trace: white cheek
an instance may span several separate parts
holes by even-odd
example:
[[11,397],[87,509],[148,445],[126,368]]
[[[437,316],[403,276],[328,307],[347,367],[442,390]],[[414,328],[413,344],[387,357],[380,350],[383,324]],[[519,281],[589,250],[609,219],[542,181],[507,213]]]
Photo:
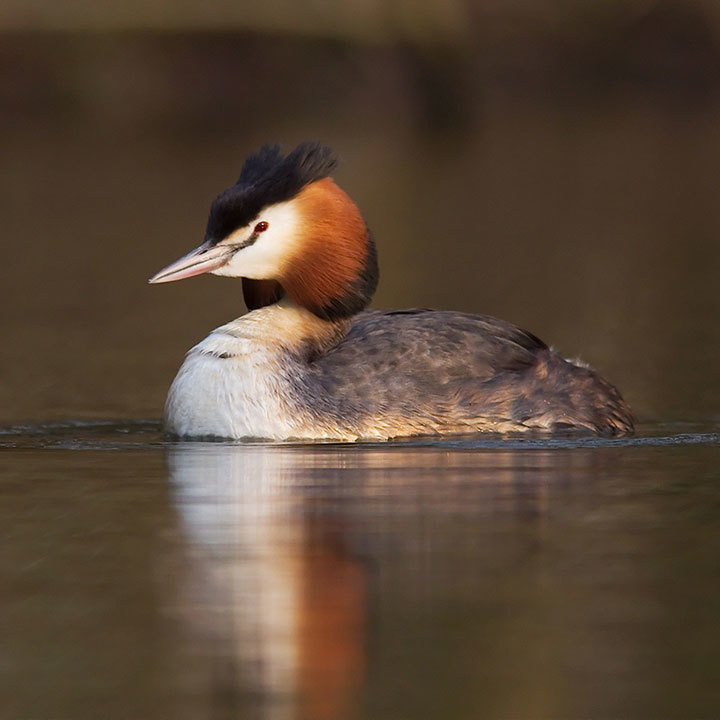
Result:
[[221,244],[237,244],[242,242],[252,234],[255,224],[261,221],[268,222],[268,229],[261,234],[253,245],[238,251],[227,264],[213,271],[215,275],[261,279],[276,278],[286,259],[295,246],[299,224],[297,210],[290,201],[265,208],[247,227],[239,229],[223,240]]

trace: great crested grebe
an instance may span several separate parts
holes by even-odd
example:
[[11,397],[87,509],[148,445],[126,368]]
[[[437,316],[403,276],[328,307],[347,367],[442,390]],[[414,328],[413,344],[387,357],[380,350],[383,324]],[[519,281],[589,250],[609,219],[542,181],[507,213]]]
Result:
[[286,439],[385,439],[403,436],[498,431],[584,429],[599,433],[622,434],[633,432],[632,413],[616,388],[588,367],[560,357],[534,335],[504,321],[487,316],[422,309],[385,311],[365,310],[377,286],[378,270],[375,243],[356,204],[329,176],[338,163],[331,148],[307,141],[284,157],[277,146],[267,146],[247,158],[237,182],[212,202],[204,244],[151,277],[150,283],[169,282],[205,273],[242,278],[247,314],[220,327],[189,351],[169,391],[165,409],[165,429],[177,436]]

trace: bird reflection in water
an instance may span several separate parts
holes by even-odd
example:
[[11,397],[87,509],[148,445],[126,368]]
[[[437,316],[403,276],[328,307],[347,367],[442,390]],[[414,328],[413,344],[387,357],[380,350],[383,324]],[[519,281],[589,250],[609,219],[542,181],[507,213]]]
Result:
[[[194,716],[290,719],[354,718],[388,680],[368,669],[379,660],[365,657],[368,645],[381,654],[395,643],[404,643],[402,632],[387,624],[388,597],[397,610],[403,599],[427,611],[427,618],[445,617],[450,607],[473,607],[472,616],[461,614],[455,620],[469,625],[452,654],[456,661],[494,673],[496,667],[516,661],[514,648],[508,657],[492,639],[516,632],[516,625],[538,627],[536,641],[523,642],[523,661],[528,667],[527,677],[518,665],[512,682],[525,688],[526,694],[509,693],[508,716],[522,716],[526,704],[548,703],[548,714],[558,709],[544,687],[544,655],[558,643],[553,622],[537,625],[537,607],[543,607],[543,546],[553,535],[546,526],[551,489],[584,482],[606,461],[603,454],[557,450],[461,449],[446,443],[416,447],[402,444],[289,446],[206,443],[183,443],[169,448],[169,464],[175,503],[181,517],[188,564],[182,576],[179,604],[186,646],[181,653],[186,673],[190,654],[193,676],[180,686],[202,705]],[[386,621],[372,624],[376,637],[368,641],[370,597],[373,601],[372,616]],[[481,626],[494,628],[492,634],[470,631],[479,617]],[[512,568],[513,584],[497,583]],[[436,661],[429,645],[425,663]]]
[[212,687],[210,702],[221,714],[254,706],[262,718],[352,718],[354,697],[364,675],[367,569],[363,560],[352,552],[343,515],[327,507],[326,499],[307,490],[308,471],[317,471],[312,452],[297,454],[288,449],[192,443],[169,450],[169,470],[191,557],[181,601],[185,620],[197,652],[212,656],[206,680]]

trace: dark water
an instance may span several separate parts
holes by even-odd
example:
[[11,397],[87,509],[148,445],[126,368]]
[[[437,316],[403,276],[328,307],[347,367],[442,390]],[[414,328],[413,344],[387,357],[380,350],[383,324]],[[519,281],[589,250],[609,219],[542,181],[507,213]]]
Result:
[[[288,4],[262,3],[283,19],[282,32],[224,32],[6,33],[0,37],[0,530],[0,703],[2,720],[269,718],[401,720],[463,718],[720,718],[720,292],[720,202],[720,48],[716,4],[651,2],[578,4],[492,3],[470,12],[457,36],[412,35],[420,13],[377,10],[389,32],[343,34],[334,22],[318,24],[303,3],[296,23]],[[291,145],[308,137],[327,141],[344,159],[336,179],[361,206],[378,244],[382,274],[375,307],[429,306],[497,315],[529,329],[569,357],[579,356],[616,382],[642,421],[637,437],[624,440],[516,438],[344,445],[167,444],[157,422],[169,384],[189,346],[244,311],[238,282],[206,277],[162,287],[145,285],[149,275],[200,243],[211,198],[236,178],[244,156],[264,141]],[[366,27],[348,14],[348,28]]]
[[167,443],[155,421],[8,427],[0,431],[1,483],[3,659],[0,672],[7,689],[2,716],[9,718],[546,718],[714,718],[720,707],[720,577],[717,571],[720,548],[720,427],[716,425],[646,425],[636,438],[620,441],[565,437],[552,440],[494,439],[346,445]]

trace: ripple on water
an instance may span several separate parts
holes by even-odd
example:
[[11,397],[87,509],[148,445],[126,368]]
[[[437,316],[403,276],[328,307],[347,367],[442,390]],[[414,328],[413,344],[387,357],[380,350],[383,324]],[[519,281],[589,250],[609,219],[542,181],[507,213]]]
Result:
[[[568,433],[549,437],[538,434],[512,435],[492,434],[402,439],[385,442],[374,441],[353,443],[288,441],[279,443],[257,440],[217,441],[213,443],[280,445],[284,447],[316,445],[379,448],[444,448],[456,451],[489,450],[497,449],[538,450],[617,447],[651,447],[720,444],[720,424],[716,423],[644,423],[639,425],[634,436],[620,438]],[[135,420],[78,420],[16,425],[0,427],[0,449],[126,450],[160,448],[182,442],[164,436],[160,420],[139,419]]]

